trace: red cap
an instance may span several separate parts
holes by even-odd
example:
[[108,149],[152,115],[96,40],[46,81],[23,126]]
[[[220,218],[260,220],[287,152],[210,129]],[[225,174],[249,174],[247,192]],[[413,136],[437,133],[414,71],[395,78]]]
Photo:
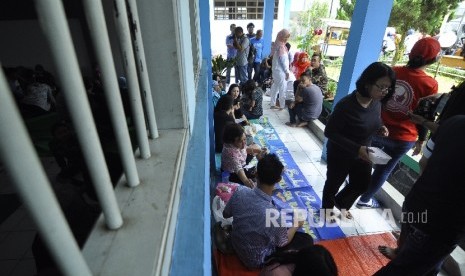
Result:
[[419,40],[415,43],[409,55],[409,58],[412,59],[418,56],[422,57],[425,61],[429,61],[435,59],[439,53],[441,49],[440,45],[437,39],[431,37],[427,37]]

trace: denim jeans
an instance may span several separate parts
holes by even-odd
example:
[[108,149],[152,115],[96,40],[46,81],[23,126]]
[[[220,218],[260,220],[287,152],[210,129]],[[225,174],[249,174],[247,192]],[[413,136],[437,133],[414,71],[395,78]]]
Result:
[[391,275],[400,276],[404,275],[408,276],[423,275],[437,275],[445,258],[455,249],[456,245],[454,244],[447,244],[411,225],[407,224],[402,226],[402,232],[407,232],[405,240],[398,250],[396,258],[391,261],[377,272],[373,275],[378,276]]
[[243,66],[239,66],[239,64],[236,68],[236,83],[238,83],[240,81],[241,84],[243,84],[248,80],[247,73],[248,64],[247,64]]
[[289,115],[291,124],[295,124],[296,122],[296,117],[298,117],[299,121],[303,121],[302,118],[303,104],[296,104],[292,109],[288,108]]
[[260,83],[263,82],[260,79],[260,62],[255,62],[253,63],[253,67],[254,73],[253,80]]
[[392,158],[390,160],[386,165],[375,165],[370,184],[365,192],[361,197],[360,200],[364,202],[368,202],[381,187],[384,183],[399,161],[405,153],[406,153],[414,146],[415,142],[402,141],[398,140],[394,140],[387,137],[375,136],[374,137],[372,142],[372,146],[377,147],[381,149]]

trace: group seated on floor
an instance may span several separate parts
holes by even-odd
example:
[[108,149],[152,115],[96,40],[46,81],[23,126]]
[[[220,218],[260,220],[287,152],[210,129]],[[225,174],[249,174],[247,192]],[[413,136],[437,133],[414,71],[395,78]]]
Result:
[[[337,267],[330,253],[322,246],[313,245],[313,239],[310,235],[296,231],[303,225],[304,221],[294,221],[293,226],[271,224],[270,227],[266,227],[266,212],[277,209],[273,202],[271,197],[275,184],[281,180],[284,166],[275,154],[266,154],[258,161],[256,177],[257,183],[253,188],[242,186],[236,187],[234,194],[228,200],[223,212],[223,217],[227,219],[233,217],[232,229],[228,235],[222,237],[230,237],[230,243],[226,240],[216,239],[218,248],[226,254],[234,253],[247,268],[261,272],[261,275],[310,275],[337,275]],[[223,229],[217,226],[216,235],[222,235]]]

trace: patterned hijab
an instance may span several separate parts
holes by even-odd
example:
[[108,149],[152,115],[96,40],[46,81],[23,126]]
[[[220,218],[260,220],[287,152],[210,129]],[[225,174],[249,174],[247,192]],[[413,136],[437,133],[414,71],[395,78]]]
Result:
[[285,45],[286,37],[291,34],[290,33],[287,29],[282,29],[282,30],[278,32],[272,51],[273,53],[278,52],[278,56],[283,56],[288,54],[288,51],[286,46]]

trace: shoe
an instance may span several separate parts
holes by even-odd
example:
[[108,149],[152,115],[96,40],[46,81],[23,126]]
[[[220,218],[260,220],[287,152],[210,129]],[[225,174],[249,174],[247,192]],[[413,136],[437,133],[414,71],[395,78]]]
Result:
[[290,127],[294,127],[297,125],[295,123],[287,122],[284,124]]
[[270,109],[277,109],[279,108],[275,106],[271,106]]
[[379,203],[379,202],[372,198],[368,203],[361,202],[360,200],[357,202],[356,207],[362,209],[379,208],[381,207]]
[[304,121],[300,122],[300,123],[295,126],[297,127],[304,127],[308,125],[308,123],[309,122]]

